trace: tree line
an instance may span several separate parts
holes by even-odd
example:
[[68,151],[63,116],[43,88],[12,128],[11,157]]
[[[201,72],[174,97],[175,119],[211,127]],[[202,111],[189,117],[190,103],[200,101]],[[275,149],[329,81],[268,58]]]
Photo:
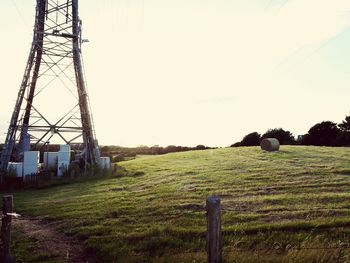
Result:
[[334,122],[330,121],[324,121],[316,124],[309,129],[308,133],[299,136],[295,138],[292,133],[281,128],[270,129],[265,133],[261,135],[257,132],[253,132],[248,134],[244,136],[242,140],[231,145],[231,147],[248,146],[256,146],[260,145],[261,140],[265,138],[274,138],[278,139],[281,145],[303,145],[326,146],[334,146],[338,147],[343,146],[350,146],[350,116],[346,116],[342,122],[338,124]]
[[[115,162],[122,161],[134,158],[138,155],[158,155],[176,152],[180,152],[196,150],[200,150],[213,149],[213,148],[203,145],[198,145],[194,147],[181,146],[171,145],[163,147],[156,145],[151,147],[145,146],[130,147],[112,146],[101,146],[100,148],[101,156],[110,157],[111,161]],[[38,145],[31,145],[31,149],[35,151],[35,150],[39,151],[41,150],[51,152],[57,152],[60,148],[60,144],[40,144]],[[81,144],[72,144],[71,146],[72,150],[81,150]],[[4,144],[0,144],[0,157],[1,155],[1,149],[3,149]],[[43,153],[40,154],[40,160],[43,160]]]
[[121,161],[136,157],[136,155],[158,155],[176,152],[181,152],[195,150],[204,150],[212,148],[202,145],[198,145],[194,147],[181,146],[171,145],[163,147],[157,145],[152,147],[144,146],[132,147],[110,146],[103,146],[100,148],[102,156],[107,156],[111,157],[112,161],[115,162]]

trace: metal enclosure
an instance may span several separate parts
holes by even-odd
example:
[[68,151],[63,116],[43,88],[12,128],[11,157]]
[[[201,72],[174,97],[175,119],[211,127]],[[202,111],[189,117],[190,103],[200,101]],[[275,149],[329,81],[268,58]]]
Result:
[[[79,144],[82,156],[87,164],[98,164],[100,156],[99,149],[94,130],[84,75],[81,54],[82,34],[82,23],[78,15],[78,0],[36,0],[34,34],[28,60],[20,87],[8,130],[0,161],[0,173],[6,172],[9,162],[23,162],[25,152],[35,149],[45,150],[45,145],[55,140],[68,145]],[[62,95],[65,91],[67,95],[53,111],[53,104],[48,104],[47,99],[57,94]],[[48,108],[58,116],[47,116]]]

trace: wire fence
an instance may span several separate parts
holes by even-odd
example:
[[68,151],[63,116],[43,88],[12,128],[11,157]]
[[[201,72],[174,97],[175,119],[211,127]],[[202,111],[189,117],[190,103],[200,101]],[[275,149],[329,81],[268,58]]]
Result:
[[[55,229],[55,225],[69,221],[79,226],[79,221],[86,226],[88,221],[102,221],[107,219],[126,220],[139,220],[141,224],[145,220],[151,220],[155,221],[159,219],[163,220],[190,216],[197,217],[208,218],[209,211],[207,206],[196,205],[185,205],[181,211],[181,206],[174,208],[178,210],[172,212],[166,211],[162,211],[134,213],[126,213],[129,211],[117,211],[106,214],[98,214],[91,212],[84,213],[83,211],[71,211],[82,214],[77,216],[67,214],[60,217],[55,217],[51,216],[38,218],[33,218],[19,215],[15,212],[2,214],[2,220],[10,216],[15,220],[23,221],[28,220],[35,221],[39,224],[55,224],[49,226]],[[233,224],[224,222],[222,229],[220,228],[220,240],[223,239],[223,246],[220,250],[223,255],[239,253],[271,253],[273,252],[284,253],[313,250],[326,251],[347,251],[346,254],[350,249],[350,244],[349,239],[342,242],[334,240],[328,244],[316,245],[315,247],[309,239],[302,240],[298,243],[288,244],[287,239],[285,243],[274,242],[267,242],[261,244],[257,243],[253,245],[248,242],[232,246],[226,238],[241,237],[249,235],[242,227],[235,229]],[[290,209],[287,211],[298,212],[320,212],[329,211],[350,210],[349,207],[339,208],[314,207],[311,209]],[[226,214],[242,213],[241,207],[236,207],[220,206],[220,218]],[[205,236],[208,242],[209,227],[207,223],[207,230],[200,230],[189,233],[194,236],[197,236],[204,241]],[[278,229],[268,228],[256,229],[255,234],[267,232],[280,231],[284,232],[289,230],[284,228],[278,224]],[[309,235],[318,234],[314,232],[323,226],[310,224],[309,229],[303,229],[303,231],[310,231]],[[181,251],[180,254],[206,253],[205,249],[196,249]],[[343,223],[335,226],[329,225],[327,229],[338,227],[346,227],[350,226],[350,221],[345,220]],[[249,212],[256,213],[254,209],[245,208],[244,212]],[[166,235],[172,235],[171,231],[166,231]],[[182,235],[182,233],[174,233],[174,235]],[[205,221],[203,219],[203,229],[205,225]]]
[[[205,218],[207,211],[205,207],[201,207],[193,210],[187,209],[180,210],[179,208],[173,208],[179,210],[175,212],[159,211],[148,213],[142,211],[134,214],[123,211],[113,211],[110,213],[103,213],[99,214],[94,212],[85,212],[71,211],[69,212],[76,213],[74,212],[81,213],[81,216],[69,216],[69,214],[63,214],[64,217],[54,216],[48,216],[40,217],[44,220],[80,220],[93,219],[97,220],[106,219],[120,219],[137,218],[141,220],[148,219],[146,218],[152,219],[160,217],[175,217],[192,216]],[[263,211],[251,209],[245,209],[225,208],[221,208],[221,215],[236,213],[239,215],[243,212],[248,212],[254,214],[265,214],[268,216],[275,216],[278,218],[278,214],[283,214],[286,212],[308,212],[313,213],[317,212],[322,213],[326,211],[330,213],[336,211],[342,211],[346,212],[350,214],[350,208],[346,207],[342,208],[320,208],[304,209],[300,208],[296,209],[286,209],[277,213],[280,211],[272,211],[273,213],[270,211]],[[21,219],[23,217],[18,217],[17,219]],[[350,225],[350,220],[348,223],[344,223]]]
[[[291,251],[300,251],[317,250],[324,251],[339,250],[343,250],[350,251],[350,247],[348,246],[323,247],[322,246],[302,247],[290,247],[282,249],[278,248],[269,247],[265,248],[240,248],[229,246],[225,246],[223,249],[222,253],[224,254],[237,253],[250,253],[250,254],[255,252],[270,253],[279,251],[280,252],[282,250],[286,252]],[[181,254],[183,254],[205,253],[205,251],[204,250],[195,250],[191,251],[182,251]]]
[[[81,212],[81,216],[76,217],[63,214],[64,217],[60,218],[59,216],[48,216],[42,218],[48,220],[52,219],[57,220],[86,220],[87,218],[92,219],[100,220],[101,219],[124,219],[131,218],[148,219],[146,218],[152,219],[156,217],[180,217],[187,216],[200,217],[205,218],[207,210],[204,208],[200,209],[192,210],[185,210],[174,212],[159,211],[151,213],[146,213],[142,211],[139,213],[134,214],[123,212],[116,211],[109,213],[97,214],[93,212]],[[316,213],[314,212],[324,213],[325,211],[330,213],[336,211],[342,211],[346,212],[350,214],[350,208],[330,208],[308,209],[283,210],[281,213],[274,213],[256,210],[246,210],[230,208],[225,209],[221,209],[222,215],[236,213],[239,215],[243,212],[248,212],[254,214],[264,214],[267,216],[274,216],[278,217],[279,214],[283,214],[286,212],[305,212]],[[73,210],[72,213],[77,212]]]

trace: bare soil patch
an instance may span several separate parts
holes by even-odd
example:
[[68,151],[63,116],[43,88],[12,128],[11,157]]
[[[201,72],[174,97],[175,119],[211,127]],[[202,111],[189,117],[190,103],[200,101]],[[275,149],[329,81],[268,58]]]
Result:
[[94,255],[86,252],[80,241],[70,237],[68,237],[62,233],[58,232],[52,225],[39,219],[26,217],[21,217],[18,219],[13,219],[13,227],[18,228],[24,235],[34,239],[38,241],[39,245],[39,250],[38,252],[47,254],[56,255],[70,263],[96,263],[97,261]]

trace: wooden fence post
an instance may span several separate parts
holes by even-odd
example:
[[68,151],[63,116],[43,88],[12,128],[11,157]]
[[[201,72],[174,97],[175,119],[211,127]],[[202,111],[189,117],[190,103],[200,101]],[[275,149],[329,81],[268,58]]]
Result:
[[206,239],[207,261],[209,263],[222,263],[221,242],[221,226],[220,203],[220,198],[216,196],[212,196],[207,198],[206,203],[207,215],[207,232]]
[[7,263],[11,263],[15,261],[14,260],[11,255],[10,251],[11,237],[11,227],[12,215],[8,215],[8,213],[13,213],[13,198],[12,194],[7,196],[3,196],[2,216],[1,235],[2,248],[1,255],[1,262]]

